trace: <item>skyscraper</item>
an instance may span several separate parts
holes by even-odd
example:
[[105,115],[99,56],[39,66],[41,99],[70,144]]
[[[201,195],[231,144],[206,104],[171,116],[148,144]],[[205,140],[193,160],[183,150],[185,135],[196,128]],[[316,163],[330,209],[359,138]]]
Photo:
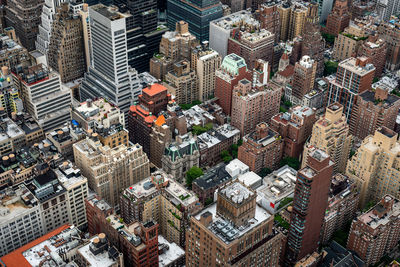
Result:
[[336,0],[332,11],[327,18],[327,21],[325,31],[326,33],[337,36],[337,35],[345,29],[349,24],[350,20],[350,16],[348,10],[348,4],[347,0],[338,0],[337,2]]
[[314,88],[315,77],[317,68],[317,62],[308,56],[303,56],[300,61],[296,63],[294,71],[291,94],[291,102],[297,105],[302,103],[303,97],[308,93]]
[[223,12],[221,3],[217,0],[193,0],[189,2],[181,0],[168,0],[167,6],[168,14],[168,18],[167,20],[169,29],[173,29],[178,21],[185,20],[189,25],[189,31],[196,36],[196,38],[202,42],[209,39],[209,27],[210,21],[217,19],[223,16]]
[[324,219],[325,213],[327,206],[333,168],[333,163],[330,159],[329,155],[323,151],[318,149],[310,153],[305,167],[298,171],[293,202],[293,208],[291,216],[289,232],[287,238],[286,250],[284,262],[292,267],[296,262],[304,257],[308,254],[312,254],[318,247],[321,229]]

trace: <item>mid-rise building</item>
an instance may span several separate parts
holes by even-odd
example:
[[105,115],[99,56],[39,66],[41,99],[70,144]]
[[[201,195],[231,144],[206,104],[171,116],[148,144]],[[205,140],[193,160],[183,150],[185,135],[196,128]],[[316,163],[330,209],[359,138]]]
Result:
[[344,29],[343,32],[340,32],[335,39],[333,50],[333,59],[341,61],[346,59],[352,57],[356,56],[361,47],[363,46],[364,42],[368,35],[366,26],[360,23],[356,23],[351,20],[349,26]]
[[26,137],[24,132],[15,122],[8,118],[3,118],[0,124],[0,153],[4,159],[4,156],[8,158],[7,154],[11,152],[19,149],[26,145]]
[[12,76],[7,66],[3,66],[1,72],[1,77],[3,80],[0,86],[0,109],[2,109],[1,113],[3,113],[10,118],[12,117],[12,114],[21,113],[23,112],[23,104],[19,94],[18,89],[14,85],[13,81]]
[[375,71],[375,67],[369,63],[369,58],[361,57],[355,58],[351,57],[340,62],[337,69],[336,78],[329,80],[329,85],[327,97],[327,106],[337,102],[343,105],[343,111],[347,121],[349,121],[352,114],[352,108],[356,105],[357,95],[371,88],[371,86]]
[[215,0],[199,0],[189,3],[182,0],[168,0],[167,5],[168,14],[167,23],[168,27],[172,29],[178,21],[185,20],[189,25],[190,32],[195,35],[198,40],[202,42],[209,39],[209,29],[210,21],[221,18],[223,14],[222,5],[219,1]]
[[229,266],[253,265],[270,266],[275,266],[279,265],[279,256],[281,252],[283,235],[273,228],[273,217],[263,209],[256,202],[257,193],[236,180],[221,188],[218,192],[217,202],[211,205],[194,216],[190,217],[190,227],[187,233],[186,260],[186,266],[202,266],[222,264]]
[[51,36],[50,38],[47,57],[48,66],[59,72],[62,83],[67,83],[83,77],[85,70],[86,72],[84,41],[82,19],[69,10],[69,4],[65,3],[58,7],[57,9],[52,26]]
[[41,21],[42,8],[45,1],[40,0],[36,0],[31,2],[26,2],[19,0],[12,0],[7,3],[6,8],[6,12],[5,21],[7,27],[13,27],[15,30],[15,32],[20,41],[22,46],[26,48],[29,52],[35,49],[35,42],[39,31],[38,27]]
[[308,15],[305,23],[301,41],[301,56],[308,56],[312,59],[317,63],[316,72],[316,77],[322,77],[324,70],[324,59],[325,45],[325,41],[322,36],[320,31],[320,27],[318,23],[314,17],[312,17],[312,4],[310,3],[308,10]]
[[260,122],[267,122],[269,123],[272,117],[279,112],[282,89],[280,86],[272,82],[268,84],[262,84],[258,85],[253,83],[246,79],[242,79],[234,88],[232,98],[232,109],[231,124],[240,130],[241,136],[244,136],[251,132]]
[[280,17],[278,9],[278,1],[272,0],[273,1],[268,1],[258,6],[255,14],[256,19],[260,21],[261,27],[261,28],[265,29],[273,34],[275,38],[274,42],[277,43],[280,41]]
[[270,125],[271,128],[280,134],[283,139],[284,144],[283,147],[283,156],[288,157],[299,158],[303,151],[304,145],[306,141],[311,135],[313,126],[316,120],[316,118],[314,110],[308,107],[302,106],[297,106],[292,109],[288,112],[278,114],[272,117]]
[[396,15],[398,15],[399,10],[400,12],[400,7],[398,2],[396,1],[388,0],[390,1],[385,1],[379,0],[381,1],[377,1],[376,5],[376,9],[375,9],[378,16],[381,20],[388,21],[390,20],[391,16]]
[[304,257],[316,251],[318,247],[322,225],[324,220],[325,213],[328,203],[329,192],[333,168],[333,163],[328,154],[321,150],[317,149],[311,153],[307,159],[307,163],[305,167],[298,171],[292,208],[290,219],[290,227],[287,239],[284,263],[292,265]]
[[114,207],[118,207],[119,201],[119,192],[130,185],[135,183],[149,176],[149,161],[147,156],[143,151],[141,146],[137,144],[133,146],[126,146],[122,144],[113,148],[106,145],[102,145],[95,136],[81,141],[73,145],[75,162],[81,170],[83,175],[87,177],[89,187],[108,202]]
[[257,125],[254,131],[243,137],[243,144],[239,147],[238,154],[238,159],[244,163],[249,166],[250,170],[259,173],[262,168],[276,169],[279,165],[279,163],[282,157],[283,149],[283,140],[280,138],[278,133],[270,128],[267,123],[263,122]]
[[15,30],[11,27],[9,27],[3,31],[6,32],[0,35],[1,50],[0,57],[0,64],[2,67],[5,66],[9,68],[9,70],[14,71],[17,67],[21,68],[30,64],[31,60],[30,55],[27,49],[20,44],[15,34]]
[[397,167],[399,163],[397,156],[399,153],[400,144],[397,140],[397,133],[385,127],[383,127],[376,130],[374,134],[365,138],[356,153],[348,162],[346,173],[356,184],[360,192],[360,207],[364,207],[370,200],[377,201],[387,194],[390,194],[396,197],[399,196],[398,188],[400,185],[400,172]]
[[324,29],[326,33],[337,36],[340,32],[341,32],[349,25],[350,19],[350,15],[348,9],[348,4],[347,0],[338,0],[340,1],[335,1],[334,6],[332,12],[328,15],[326,24],[326,28]]
[[374,265],[387,253],[391,251],[397,244],[400,239],[400,203],[398,199],[390,195],[385,195],[374,207],[357,217],[357,219],[353,221],[348,239],[347,246],[348,249],[356,252],[360,258],[364,261],[366,265]]
[[215,95],[218,99],[218,103],[222,108],[225,114],[231,115],[232,104],[232,100],[233,88],[237,85],[239,81],[243,79],[252,80],[251,71],[248,70],[245,60],[241,57],[235,54],[229,54],[224,58],[220,69],[216,71],[215,90]]
[[323,244],[327,244],[331,239],[333,235],[336,231],[341,230],[349,224],[353,219],[355,217],[358,206],[359,197],[359,193],[356,186],[354,182],[349,179],[346,175],[340,174],[335,174],[332,178],[330,189],[329,193],[328,204],[325,215],[320,240]]
[[385,63],[387,54],[387,46],[386,42],[377,35],[371,36],[373,35],[370,35],[367,40],[363,43],[359,50],[359,55],[367,57],[371,59],[371,63],[375,66],[375,78],[380,78],[385,67]]
[[315,124],[314,124],[311,137],[304,147],[304,150],[302,163],[302,167],[306,167],[308,154],[315,149],[320,149],[329,154],[330,158],[334,161],[334,165],[333,169],[335,173],[339,172],[344,173],[349,155],[352,142],[352,137],[349,132],[349,127],[343,113],[343,106],[337,103],[327,106],[325,115],[319,118]]
[[387,54],[385,67],[390,70],[398,70],[400,67],[400,23],[399,18],[393,17],[393,19],[388,22],[382,22],[378,27],[378,32],[380,37],[386,41],[387,45]]
[[400,98],[395,95],[390,94],[387,90],[377,87],[374,92],[369,90],[364,92],[357,96],[357,102],[353,109],[350,124],[350,130],[351,134],[361,140],[362,140],[369,135],[373,135],[376,130],[381,127],[384,126],[390,129],[395,129],[396,120],[400,106]]
[[296,63],[294,70],[293,80],[292,82],[290,98],[291,102],[297,105],[301,104],[304,96],[308,93],[314,88],[314,84],[316,75],[317,67],[317,62],[308,56],[303,56],[300,61]]
[[189,225],[188,217],[200,211],[202,207],[199,202],[197,196],[173,179],[171,175],[168,175],[164,172],[159,170],[151,174],[151,176],[125,189],[121,195],[120,202],[121,216],[125,222],[130,223],[136,221],[145,222],[153,220],[159,222],[159,231],[169,242],[173,242],[184,248],[185,242],[186,229]]

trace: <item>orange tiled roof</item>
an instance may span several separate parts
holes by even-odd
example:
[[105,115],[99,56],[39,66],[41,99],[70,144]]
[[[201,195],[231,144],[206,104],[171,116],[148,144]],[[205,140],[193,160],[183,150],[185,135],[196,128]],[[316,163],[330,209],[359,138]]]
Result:
[[166,87],[160,84],[156,83],[150,86],[150,88],[148,87],[142,90],[142,92],[143,92],[150,96],[153,96],[164,91],[167,91]]
[[165,124],[166,122],[164,115],[160,115],[155,122],[155,123],[157,126],[161,126]]
[[33,241],[25,245],[6,255],[2,257],[1,256],[0,266],[5,267],[32,267],[22,254],[25,251],[39,244],[60,233],[66,229],[70,227],[70,225],[66,224],[52,231]]

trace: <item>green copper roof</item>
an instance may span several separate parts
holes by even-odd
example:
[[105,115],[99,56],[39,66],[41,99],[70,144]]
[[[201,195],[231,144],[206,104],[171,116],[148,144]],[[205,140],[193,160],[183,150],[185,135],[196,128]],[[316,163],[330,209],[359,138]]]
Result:
[[228,72],[232,75],[238,75],[239,71],[240,68],[245,67],[247,71],[247,66],[245,60],[241,57],[233,53],[228,55],[223,59],[223,61],[221,67],[223,69]]

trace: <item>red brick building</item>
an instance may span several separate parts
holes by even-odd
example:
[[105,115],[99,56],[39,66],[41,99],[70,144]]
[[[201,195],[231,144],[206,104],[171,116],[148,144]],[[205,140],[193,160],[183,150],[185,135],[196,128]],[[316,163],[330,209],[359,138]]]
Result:
[[260,21],[261,27],[262,28],[267,30],[273,34],[275,35],[275,43],[278,43],[280,39],[280,17],[278,9],[278,4],[274,1],[270,1],[272,2],[267,2],[260,5],[260,6],[255,12],[255,18]]
[[315,111],[308,107],[297,106],[290,111],[290,113],[280,113],[274,116],[271,120],[270,127],[274,130],[279,133],[282,138],[284,143],[283,148],[283,157],[292,157],[297,158],[301,155],[303,150],[304,144],[312,132],[313,125],[316,120]]
[[353,108],[350,124],[350,133],[354,136],[362,140],[369,135],[374,134],[377,129],[384,126],[394,131],[397,115],[400,108],[400,99],[398,96],[389,94],[387,90],[377,88],[375,92],[369,90],[364,92],[357,96],[356,104]]
[[350,17],[348,8],[348,4],[347,0],[336,0],[335,3],[331,13],[328,15],[325,31],[326,33],[337,36],[340,32],[341,32],[347,27],[348,27],[350,21]]
[[245,60],[241,57],[235,54],[229,54],[224,58],[220,69],[216,71],[215,90],[215,95],[218,99],[218,104],[222,107],[224,114],[231,115],[232,100],[232,96],[233,88],[237,85],[240,80],[245,79],[251,80],[252,76],[250,71],[248,71],[247,65]]
[[383,71],[385,67],[386,58],[387,54],[387,46],[386,41],[378,37],[378,35],[374,35],[373,37],[372,35],[368,37],[368,38],[360,47],[359,52],[359,56],[364,56],[370,58],[371,63],[375,66],[375,77],[377,78],[381,77]]
[[388,22],[382,22],[378,27],[378,33],[380,37],[385,40],[387,44],[387,48],[386,67],[390,70],[398,70],[400,67],[400,20],[397,18]]
[[259,173],[262,168],[268,168],[272,170],[279,167],[279,163],[282,157],[283,149],[283,140],[276,131],[270,129],[268,125],[264,121],[256,126],[256,130],[252,132],[244,137],[243,138],[243,144],[239,147],[238,154],[238,159],[244,163],[249,166],[250,170]]

